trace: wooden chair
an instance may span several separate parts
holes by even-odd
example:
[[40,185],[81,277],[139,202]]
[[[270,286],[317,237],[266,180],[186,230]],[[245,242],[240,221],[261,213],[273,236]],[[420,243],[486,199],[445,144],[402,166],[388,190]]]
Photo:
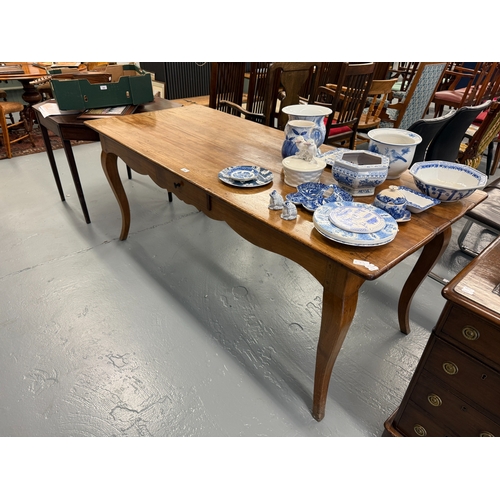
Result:
[[365,63],[359,64],[343,63],[337,83],[333,84],[329,83],[325,86],[321,86],[313,94],[318,96],[314,104],[329,107],[332,111],[325,121],[326,131],[325,144],[341,145],[349,139],[349,148],[354,150],[357,131],[360,119],[366,104],[368,95],[373,79],[373,72],[375,68],[375,63]]
[[[486,171],[487,176],[495,173],[498,164],[499,158],[498,138],[500,133],[500,101],[493,101],[486,113],[486,115],[480,124],[466,142],[461,142],[458,157],[458,162],[475,168],[479,166],[484,152],[489,148]],[[497,146],[494,160],[492,165],[492,156],[493,142],[496,138]]]
[[[0,90],[0,99],[1,99],[5,102],[7,102],[7,94],[5,90],[1,89]],[[14,119],[12,113],[8,113],[9,118],[12,124],[14,123]]]
[[[5,144],[7,158],[12,158],[11,145],[26,138],[29,138],[34,148],[35,144],[31,132],[31,128],[23,112],[25,107],[20,102],[0,102],[0,126],[2,130],[2,135],[4,146]],[[21,127],[19,126],[23,125],[26,133],[15,138],[13,138],[9,132],[10,129]],[[6,116],[13,113],[20,113],[21,120],[7,125]]]
[[390,71],[389,78],[396,78],[397,81],[393,87],[393,92],[391,98],[402,100],[406,95],[417,72],[420,62],[400,62]]
[[438,86],[442,80],[442,76],[447,66],[447,62],[419,62],[418,68],[404,97],[401,101],[389,104],[386,110],[387,118],[380,123],[380,127],[406,129],[412,124],[418,120],[423,118],[428,108]]
[[452,162],[457,162],[460,150],[460,146],[468,129],[480,112],[490,107],[491,101],[486,102],[477,106],[466,106],[458,109],[454,115],[439,131],[434,139],[429,146],[425,158],[426,161],[435,160],[440,160]]
[[271,63],[269,62],[251,62],[250,67],[246,107],[247,110],[253,113],[262,114],[264,111],[264,106],[268,77],[269,68]]
[[310,89],[314,88],[314,84],[316,73],[319,63],[273,62],[268,65],[265,97],[261,113],[246,109],[237,103],[225,100],[224,104],[233,107],[247,119],[283,130],[288,120],[288,116],[280,111],[286,106],[294,104],[298,104],[301,97],[309,99]]
[[360,118],[358,125],[358,134],[356,140],[356,144],[369,141],[368,139],[359,135],[359,132],[371,129],[378,128],[382,119],[386,115],[384,110],[388,104],[388,98],[397,79],[397,77],[389,80],[373,80],[368,93],[367,103],[369,103],[369,107],[364,110]]
[[[486,100],[490,99],[495,89],[495,80],[498,73],[498,69],[499,63],[482,62],[476,64],[475,68],[472,69],[460,66],[456,66],[452,69],[448,69],[443,76],[444,80],[449,80],[448,88],[443,90],[438,90],[435,94],[432,100],[435,107],[435,117],[440,116],[445,106],[458,109],[464,106],[474,106]],[[468,82],[463,88],[457,88],[459,83],[464,81]]]
[[240,106],[243,104],[243,95],[245,75],[246,63],[242,62],[211,62],[211,69],[209,103],[209,107],[232,114],[240,115],[241,113],[233,106],[228,105],[228,103],[233,103]]
[[425,159],[426,153],[429,146],[439,131],[455,114],[457,110],[451,110],[447,115],[435,118],[430,118],[418,120],[406,129],[417,134],[422,138],[422,141],[417,145],[412,162],[412,164],[426,160]]

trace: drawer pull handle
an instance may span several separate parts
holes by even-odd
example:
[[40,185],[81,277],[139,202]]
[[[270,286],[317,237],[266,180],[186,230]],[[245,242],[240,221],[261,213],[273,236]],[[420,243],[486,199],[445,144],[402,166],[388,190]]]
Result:
[[426,430],[423,426],[419,424],[415,424],[414,427],[414,431],[418,436],[423,437],[427,435],[427,431]]
[[468,340],[472,341],[477,340],[480,336],[480,335],[479,331],[475,328],[471,326],[466,326],[462,329],[462,333],[464,337]]
[[458,374],[458,369],[457,365],[452,362],[446,362],[442,365],[445,372],[450,375],[455,375],[457,372]]
[[432,393],[428,395],[428,402],[433,406],[437,407],[442,405],[442,401],[440,397],[437,395],[433,393]]
[[482,437],[496,437],[493,434],[487,431],[482,431],[484,432],[481,432],[479,436]]

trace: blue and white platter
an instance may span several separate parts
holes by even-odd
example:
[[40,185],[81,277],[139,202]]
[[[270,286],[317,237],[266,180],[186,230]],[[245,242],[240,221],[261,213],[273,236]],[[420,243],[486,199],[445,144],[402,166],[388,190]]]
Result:
[[[398,230],[398,224],[394,218],[383,210],[368,204],[356,202],[333,202],[321,206],[314,212],[313,219],[314,226],[318,232],[327,238],[339,243],[360,247],[369,247],[387,244],[396,237]],[[333,221],[342,226],[336,225]]]
[[266,185],[273,181],[273,173],[265,168],[254,166],[231,166],[233,167],[228,167],[219,172],[218,177],[224,183],[235,187],[248,188],[258,187]]
[[313,183],[311,182],[298,185],[296,192],[286,195],[286,200],[291,202],[297,205],[301,205],[309,211],[314,211],[319,207],[326,203],[341,201],[352,201],[352,196],[346,191],[335,185],[328,185],[320,183]]
[[398,190],[402,191],[402,193],[405,197],[407,201],[407,209],[411,212],[415,213],[419,213],[431,207],[441,203],[441,201],[437,199],[431,197],[407,187],[403,186],[398,186]]

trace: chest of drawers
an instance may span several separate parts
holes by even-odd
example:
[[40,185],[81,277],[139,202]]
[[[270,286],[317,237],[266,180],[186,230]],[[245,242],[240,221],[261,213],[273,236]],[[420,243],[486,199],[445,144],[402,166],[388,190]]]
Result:
[[447,301],[425,349],[399,408],[385,423],[386,431],[395,436],[500,436],[500,237],[453,279],[442,291]]

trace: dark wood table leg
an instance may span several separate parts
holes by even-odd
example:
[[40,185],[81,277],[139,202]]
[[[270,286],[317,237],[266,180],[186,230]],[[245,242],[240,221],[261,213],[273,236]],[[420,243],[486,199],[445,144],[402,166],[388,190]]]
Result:
[[103,150],[101,153],[101,164],[107,179],[116,198],[120,208],[122,216],[122,228],[120,236],[120,240],[124,240],[127,238],[130,226],[130,207],[128,201],[118,170],[117,160],[118,156],[113,153],[107,153]]
[[87,207],[76,164],[70,140],[63,140],[63,145],[74,183],[84,216],[86,222],[89,223],[91,222]]
[[41,124],[40,127],[46,150],[49,161],[54,177],[61,199],[64,203],[66,201],[63,190],[54,156],[50,140],[47,129]]
[[350,272],[342,266],[333,263],[329,265],[327,280],[326,278],[324,285],[321,326],[317,350],[312,415],[317,421],[321,421],[324,417],[329,384],[334,364],[353,319],[357,305],[359,288],[364,283],[364,279]]
[[452,228],[450,227],[445,230],[434,237],[423,249],[415,266],[407,279],[401,293],[398,306],[398,315],[400,331],[406,334],[410,333],[409,316],[409,311],[414,294],[447,248],[452,234]]

